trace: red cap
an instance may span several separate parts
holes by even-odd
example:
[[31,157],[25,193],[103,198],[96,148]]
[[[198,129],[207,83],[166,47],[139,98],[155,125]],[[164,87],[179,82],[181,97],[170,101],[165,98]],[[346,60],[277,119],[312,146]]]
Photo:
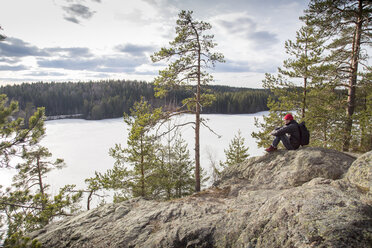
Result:
[[286,114],[288,115],[285,115],[283,119],[286,120],[293,120],[293,116],[290,114]]

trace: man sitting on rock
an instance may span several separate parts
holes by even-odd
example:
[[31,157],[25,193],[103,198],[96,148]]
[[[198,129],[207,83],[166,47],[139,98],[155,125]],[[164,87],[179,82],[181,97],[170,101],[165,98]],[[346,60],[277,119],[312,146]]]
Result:
[[[287,150],[295,150],[299,148],[300,144],[300,136],[298,123],[294,120],[292,114],[289,114],[285,115],[283,119],[284,119],[285,125],[276,129],[270,133],[271,135],[275,136],[275,138],[272,144],[269,148],[265,149],[265,151],[270,152],[276,151],[279,143],[281,141]],[[288,134],[289,136],[286,135]]]

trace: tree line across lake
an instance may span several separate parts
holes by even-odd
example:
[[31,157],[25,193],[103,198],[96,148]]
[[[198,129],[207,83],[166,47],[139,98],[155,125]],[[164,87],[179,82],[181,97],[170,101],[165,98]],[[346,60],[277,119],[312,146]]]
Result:
[[[7,95],[10,100],[18,101],[20,110],[22,116],[27,117],[31,116],[37,107],[45,107],[47,116],[72,115],[79,115],[85,119],[100,119],[122,117],[124,113],[129,113],[130,109],[136,101],[139,101],[142,96],[155,107],[162,107],[166,109],[170,109],[180,105],[183,99],[190,97],[193,93],[192,89],[186,87],[182,87],[172,90],[165,99],[154,98],[154,85],[143,81],[113,80],[97,82],[81,82],[75,83],[71,82],[57,83],[25,83],[18,85],[9,85],[0,87],[0,93]],[[270,91],[262,89],[254,89],[212,85],[207,86],[205,90],[215,96],[215,101],[209,106],[203,107],[203,113],[239,114],[248,113],[253,113],[268,110],[267,105],[267,99]]]

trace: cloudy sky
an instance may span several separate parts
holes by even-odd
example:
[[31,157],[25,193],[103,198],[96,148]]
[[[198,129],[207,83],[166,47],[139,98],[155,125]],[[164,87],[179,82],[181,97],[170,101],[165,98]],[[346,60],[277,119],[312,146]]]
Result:
[[216,50],[224,54],[226,63],[217,65],[212,72],[215,79],[214,84],[256,88],[260,87],[265,72],[273,73],[286,57],[284,50],[284,41],[295,37],[295,33],[302,25],[298,18],[307,6],[309,0],[31,0],[1,0],[0,9],[0,33],[8,37],[0,43],[0,84],[41,81],[81,81],[109,79],[131,79],[151,81],[157,74],[162,65],[151,63],[150,55],[167,45],[175,36],[175,24],[180,10],[194,10],[194,19],[206,21],[212,24],[211,34],[215,34]]

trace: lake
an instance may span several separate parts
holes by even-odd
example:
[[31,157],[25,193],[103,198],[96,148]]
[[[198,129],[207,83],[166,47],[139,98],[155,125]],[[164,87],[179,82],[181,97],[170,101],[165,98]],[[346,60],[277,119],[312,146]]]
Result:
[[[113,167],[114,160],[108,153],[110,148],[114,147],[117,142],[126,147],[127,135],[127,127],[122,118],[114,118],[116,119],[96,120],[68,119],[48,121],[45,123],[46,131],[46,137],[41,141],[42,145],[48,148],[53,155],[53,158],[60,158],[64,159],[67,167],[60,170],[55,170],[49,173],[47,180],[50,184],[52,193],[56,193],[59,188],[67,184],[75,184],[79,188],[85,188],[84,179],[94,176],[94,171],[103,172]],[[224,149],[227,149],[230,142],[240,129],[245,140],[245,144],[249,149],[250,156],[258,156],[264,154],[264,148],[258,148],[255,140],[251,136],[251,132],[258,130],[254,125],[254,118],[256,117],[261,120],[263,115],[268,114],[268,112],[260,112],[253,114],[244,114],[234,115],[214,114],[202,115],[202,118],[208,119],[208,125],[222,138],[219,138],[205,127],[201,127],[200,147],[201,149],[201,166],[210,172],[210,162],[211,158],[216,162],[225,160]],[[194,130],[191,126],[187,126],[182,129],[183,138],[187,141],[192,159],[194,158]],[[1,169],[0,179],[1,185],[9,185],[14,171],[9,169]],[[193,115],[184,115],[174,120],[179,122],[195,120]]]

